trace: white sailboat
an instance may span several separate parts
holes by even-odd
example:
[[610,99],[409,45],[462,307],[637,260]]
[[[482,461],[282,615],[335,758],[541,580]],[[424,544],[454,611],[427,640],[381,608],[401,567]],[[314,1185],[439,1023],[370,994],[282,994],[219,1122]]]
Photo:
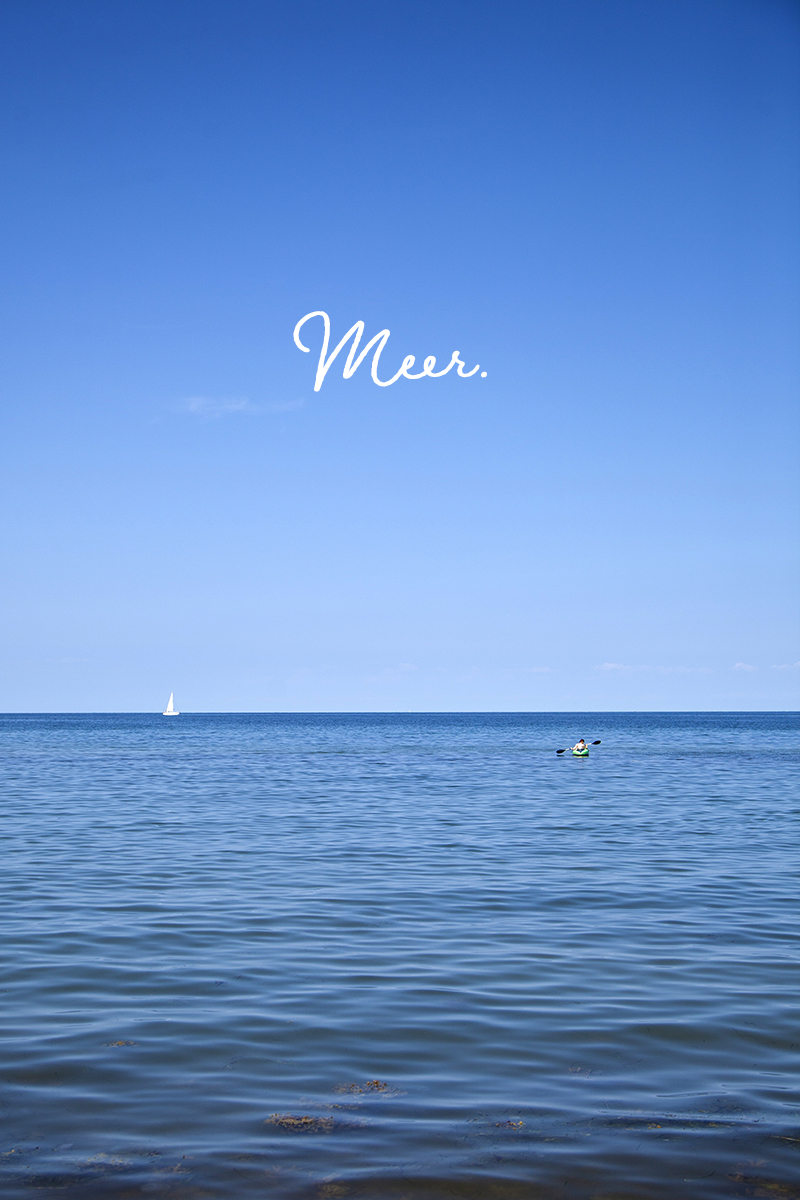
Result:
[[162,715],[166,716],[179,715],[179,711],[174,708],[174,693],[171,692],[167,706]]

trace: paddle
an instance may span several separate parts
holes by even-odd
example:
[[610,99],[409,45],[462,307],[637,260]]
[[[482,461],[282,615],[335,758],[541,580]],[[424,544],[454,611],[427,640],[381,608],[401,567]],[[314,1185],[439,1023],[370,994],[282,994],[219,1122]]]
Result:
[[[563,749],[555,751],[557,754],[561,754],[565,753],[567,749],[571,749],[568,747]],[[596,745],[601,744],[601,740],[599,739],[591,743],[591,745]]]

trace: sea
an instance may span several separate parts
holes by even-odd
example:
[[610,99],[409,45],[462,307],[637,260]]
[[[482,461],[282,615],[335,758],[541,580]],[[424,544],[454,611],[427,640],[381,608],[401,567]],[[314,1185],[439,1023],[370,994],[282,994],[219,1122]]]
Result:
[[[797,713],[679,713],[0,715],[1,937],[0,1194],[9,1200],[128,1200],[150,1195],[175,1200],[719,1200],[800,1197],[800,859]],[[582,738],[600,742],[585,760],[555,753]]]

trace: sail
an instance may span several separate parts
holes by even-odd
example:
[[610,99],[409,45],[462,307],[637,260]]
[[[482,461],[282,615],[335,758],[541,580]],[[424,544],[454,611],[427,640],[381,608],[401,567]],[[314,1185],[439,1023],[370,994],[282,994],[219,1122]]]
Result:
[[174,693],[171,693],[167,704],[166,711],[170,713],[174,711]]

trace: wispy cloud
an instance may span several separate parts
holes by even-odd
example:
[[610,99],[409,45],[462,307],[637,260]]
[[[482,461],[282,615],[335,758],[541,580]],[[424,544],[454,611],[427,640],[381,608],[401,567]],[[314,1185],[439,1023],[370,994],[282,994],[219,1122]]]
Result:
[[508,677],[513,677],[521,675],[527,675],[537,673],[552,673],[552,668],[548,666],[530,666],[524,667],[505,668],[504,674]]
[[754,666],[743,662],[738,662],[734,664],[732,669],[739,671],[755,671],[758,669]]
[[257,415],[265,413],[275,413],[293,411],[303,407],[305,402],[302,398],[290,401],[256,404],[246,397],[220,397],[194,396],[186,399],[179,405],[179,410],[204,420],[211,420],[234,415]]
[[783,670],[796,670],[800,669],[800,661],[793,664],[787,664],[773,665],[772,669]]
[[663,674],[667,673],[692,674],[706,674],[711,673],[711,669],[707,667],[665,666],[640,664],[636,665],[630,665],[609,662],[596,666],[595,670],[610,671],[624,671],[628,672],[637,671],[654,672]]
[[654,669],[660,673],[691,674],[707,674],[712,673],[711,668],[705,667],[688,667],[680,666],[659,666]]

